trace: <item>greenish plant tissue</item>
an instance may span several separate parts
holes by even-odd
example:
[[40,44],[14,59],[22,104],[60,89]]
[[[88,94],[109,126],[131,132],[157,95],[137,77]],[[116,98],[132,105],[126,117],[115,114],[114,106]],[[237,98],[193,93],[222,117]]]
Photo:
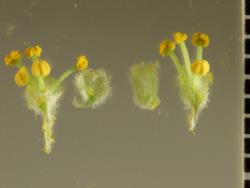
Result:
[[158,74],[159,68],[159,64],[158,62],[152,63],[146,63],[142,62],[134,65],[130,68],[130,72],[129,76],[132,87],[134,101],[137,106],[142,109],[150,110],[154,110],[159,106],[160,102],[160,100],[158,96],[159,86],[159,72]]
[[74,80],[74,84],[76,91],[77,95],[75,97],[73,101],[73,105],[76,107],[81,108],[94,108],[104,103],[106,100],[111,94],[111,87],[110,83],[111,77],[105,70],[101,69],[97,70],[89,69],[88,70],[80,72],[81,73],[76,74]]

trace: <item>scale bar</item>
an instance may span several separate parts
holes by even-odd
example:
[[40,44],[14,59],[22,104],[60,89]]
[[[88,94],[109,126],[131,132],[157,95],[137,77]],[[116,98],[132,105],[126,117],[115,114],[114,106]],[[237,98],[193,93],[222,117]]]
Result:
[[244,187],[246,188],[250,188],[250,0],[245,0],[243,1],[244,15],[244,22],[242,30],[243,31],[244,49],[244,91],[245,95],[244,100],[244,173]]

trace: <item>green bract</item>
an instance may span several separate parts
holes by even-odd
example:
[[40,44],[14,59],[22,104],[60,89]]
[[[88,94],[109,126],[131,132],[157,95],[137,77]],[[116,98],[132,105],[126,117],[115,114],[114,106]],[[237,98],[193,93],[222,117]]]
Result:
[[158,75],[159,64],[158,62],[145,64],[146,63],[141,62],[140,64],[133,65],[130,69],[130,73],[129,75],[132,86],[134,99],[135,104],[142,109],[153,110],[157,108],[160,103],[160,100],[158,96],[159,84],[159,73]]
[[90,69],[80,72],[75,75],[74,84],[77,94],[74,99],[72,104],[76,107],[81,108],[86,108],[91,107],[89,108],[94,108],[104,103],[108,97],[111,93],[111,88],[110,84],[111,76],[106,73],[104,69],[97,70]]

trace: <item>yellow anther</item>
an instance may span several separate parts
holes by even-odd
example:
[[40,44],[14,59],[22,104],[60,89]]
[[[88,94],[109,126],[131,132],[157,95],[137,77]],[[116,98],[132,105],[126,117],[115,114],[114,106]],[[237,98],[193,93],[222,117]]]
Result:
[[192,44],[195,46],[207,47],[209,44],[209,37],[208,35],[203,33],[197,32],[198,33],[194,33],[192,37]]
[[43,60],[38,60],[34,62],[33,61],[31,69],[32,73],[34,76],[38,76],[45,77],[49,75],[51,71],[51,68],[47,61]]
[[165,40],[161,42],[160,45],[159,51],[160,55],[164,57],[165,56],[169,54],[170,52],[174,51],[175,47],[175,43],[169,40]]
[[23,87],[28,84],[29,80],[29,75],[25,67],[23,67],[25,66],[21,67],[15,75],[15,79],[14,77],[15,83],[18,85],[16,86]]
[[34,54],[32,48],[30,47],[28,48],[26,48],[25,51],[25,55],[28,59],[29,58],[33,57]]
[[40,57],[42,52],[42,48],[38,45],[34,45],[36,46],[26,48],[25,50],[25,54],[27,58],[32,58],[34,56]]
[[34,55],[38,57],[40,57],[42,52],[42,48],[38,45],[36,45],[32,47]]
[[175,43],[179,44],[180,43],[186,41],[188,37],[186,33],[177,32],[175,33],[174,34],[174,39]]
[[11,66],[17,65],[15,64],[21,59],[21,55],[19,51],[12,51],[4,57],[4,61],[6,65]]
[[81,55],[81,56],[78,57],[76,62],[76,66],[77,70],[81,71],[87,69],[88,67],[88,61],[86,56]]
[[198,61],[194,61],[191,66],[191,69],[192,71],[195,75],[204,76],[209,72],[210,67],[209,63],[205,60],[196,60]]

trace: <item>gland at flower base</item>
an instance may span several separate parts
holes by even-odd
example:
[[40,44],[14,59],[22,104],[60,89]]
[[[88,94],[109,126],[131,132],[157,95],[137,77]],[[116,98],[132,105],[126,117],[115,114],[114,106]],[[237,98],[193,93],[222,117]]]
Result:
[[22,66],[24,67],[21,67],[15,75],[14,79],[16,84],[18,85],[16,86],[22,87],[26,86],[28,84],[29,80],[29,75],[27,71],[26,67]]
[[204,60],[197,60],[193,62],[191,66],[191,69],[192,71],[195,75],[204,76],[208,73],[210,69],[210,65],[209,65],[208,61]]
[[31,68],[32,74],[35,76],[40,77],[38,76],[42,77],[45,77],[49,75],[51,71],[51,68],[47,61],[43,60],[38,60],[34,62],[33,61]]
[[4,61],[7,66],[15,66],[17,62],[21,59],[21,54],[20,52],[15,50],[16,51],[12,51],[4,57]]
[[88,61],[86,56],[81,55],[81,57],[80,55],[77,59],[76,66],[77,70],[82,71],[82,70],[86,70],[88,67]]

